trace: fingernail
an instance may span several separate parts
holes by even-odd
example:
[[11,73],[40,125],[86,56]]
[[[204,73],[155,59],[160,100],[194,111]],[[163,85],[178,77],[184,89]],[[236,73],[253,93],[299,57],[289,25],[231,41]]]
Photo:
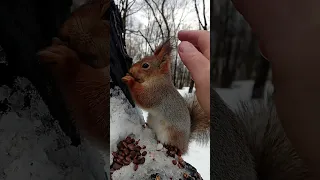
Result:
[[193,45],[191,43],[184,41],[185,42],[181,42],[179,47],[179,51],[182,52],[193,51],[194,49]]

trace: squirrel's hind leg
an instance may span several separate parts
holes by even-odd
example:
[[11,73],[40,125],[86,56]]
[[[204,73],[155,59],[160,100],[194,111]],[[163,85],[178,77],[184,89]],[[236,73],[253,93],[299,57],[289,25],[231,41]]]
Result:
[[152,114],[148,113],[147,122],[149,128],[150,128],[155,132],[157,140],[164,144],[168,143],[168,134],[167,129],[166,122],[157,116],[153,116]]
[[182,153],[183,155],[188,149],[188,145],[189,141],[188,136],[186,133],[175,128],[167,122],[167,121],[152,115],[149,112],[148,116],[147,121],[149,127],[155,132],[157,140],[161,142],[160,143],[177,147]]
[[168,126],[167,129],[168,138],[169,138],[168,144],[177,147],[181,152],[181,154],[185,154],[188,150],[189,141],[189,137],[187,133],[183,131],[177,129],[171,126]]

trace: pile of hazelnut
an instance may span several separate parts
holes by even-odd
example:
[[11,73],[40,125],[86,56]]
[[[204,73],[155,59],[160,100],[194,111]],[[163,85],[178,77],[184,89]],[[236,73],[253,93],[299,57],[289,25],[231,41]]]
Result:
[[181,156],[181,151],[176,147],[168,145],[164,145],[164,146],[167,150],[166,152],[167,156],[169,156],[173,158],[176,158],[176,154],[177,156],[178,161],[174,159],[173,161],[172,159],[172,163],[175,165],[179,165],[177,166],[181,169],[184,168],[185,163],[184,162],[184,161]]
[[[167,150],[166,155],[175,158],[172,162],[173,164],[178,166],[181,169],[185,168],[190,170],[191,167],[192,171],[192,175],[187,173],[183,173],[183,179],[186,180],[195,180],[202,179],[200,175],[196,170],[196,169],[192,167],[182,159],[181,155],[182,155],[181,151],[176,147],[168,145],[164,145],[164,146]],[[177,155],[177,159],[176,157]]]
[[[135,172],[138,168],[139,163],[140,164],[144,164],[145,162],[145,157],[147,153],[146,151],[143,151],[146,147],[147,146],[139,146],[138,144],[140,140],[134,141],[136,140],[128,136],[123,140],[119,142],[117,146],[118,150],[116,152],[112,152],[113,158],[113,162],[110,168],[110,172],[111,174],[116,170],[120,169],[121,167],[129,165],[132,161],[134,164],[134,168]],[[142,149],[143,152],[141,152]]]
[[[145,156],[147,155],[146,146],[140,146],[139,143],[140,140],[135,141],[137,140],[129,136],[123,140],[118,143],[116,152],[112,152],[113,160],[113,162],[110,168],[111,177],[114,172],[124,166],[128,166],[131,162],[135,165],[134,166],[133,168],[135,172],[138,168],[140,164],[144,164],[145,162]],[[185,168],[186,164],[187,165],[181,156],[181,151],[177,148],[173,146],[167,145],[162,145],[159,141],[158,144],[157,150],[160,151],[164,146],[167,150],[166,155],[173,158],[172,163],[173,165],[177,165],[180,169]],[[183,174],[183,179],[199,179],[193,177],[186,173]],[[156,179],[160,179],[159,175]],[[200,176],[197,172],[197,176],[199,177]]]

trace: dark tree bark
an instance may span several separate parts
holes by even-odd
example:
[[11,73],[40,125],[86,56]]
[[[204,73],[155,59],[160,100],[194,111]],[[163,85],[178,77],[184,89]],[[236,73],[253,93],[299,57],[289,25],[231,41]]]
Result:
[[41,49],[51,44],[52,37],[56,36],[61,24],[66,20],[70,12],[71,0],[46,1],[34,0],[29,1],[1,1],[0,10],[0,20],[2,27],[0,30],[0,43],[6,53],[8,64],[7,66],[2,66],[1,74],[5,72],[10,72],[3,76],[6,80],[2,79],[2,83],[6,83],[15,76],[20,76],[28,78],[36,88],[50,110],[53,117],[58,120],[62,130],[72,139],[72,144],[76,146],[80,144],[80,139],[77,130],[73,124],[62,100],[59,92],[52,82],[52,78],[43,70],[44,68],[40,66],[36,57],[36,53]]
[[230,88],[231,85],[233,80],[234,74],[233,69],[230,68],[230,61],[232,61],[231,57],[232,53],[232,48],[233,44],[232,41],[232,37],[230,37],[228,41],[227,48],[225,56],[226,57],[224,66],[222,71],[221,80],[221,87],[224,88]]
[[230,1],[226,1],[225,5],[224,6],[225,9],[222,14],[221,12],[220,15],[220,19],[223,19],[223,13],[226,19],[222,22],[220,24],[221,27],[217,34],[218,38],[217,37],[218,41],[217,46],[216,57],[218,58],[223,57],[221,58],[225,59],[225,62],[218,62],[216,63],[218,67],[220,63],[223,65],[222,70],[220,73],[217,66],[217,77],[219,82],[220,87],[223,87],[224,82],[229,81],[225,79],[229,79],[228,73],[229,69],[228,70],[229,65],[228,58],[227,60],[228,48],[228,43],[227,45],[229,39],[227,37],[229,29],[229,27],[228,26],[231,19],[230,13],[231,9],[229,6],[230,6]]
[[[241,36],[239,37],[240,36],[236,37],[235,48],[233,55],[234,60],[233,58],[233,64],[231,69],[232,77],[232,81],[237,80],[237,77],[236,77],[238,70],[239,70],[242,59],[241,58]],[[232,82],[231,83],[232,85]]]
[[192,79],[190,82],[188,93],[192,93],[192,92],[194,85],[194,81]]
[[111,1],[110,10],[108,16],[111,25],[110,40],[111,40],[110,47],[110,56],[111,54],[110,61],[110,75],[112,80],[110,88],[112,88],[115,86],[119,86],[124,93],[131,104],[133,106],[135,105],[134,104],[127,86],[122,82],[121,78],[125,76],[132,64],[132,58],[128,56],[126,49],[125,43],[125,39],[121,36],[125,31],[119,10],[118,9],[114,2],[115,1]]
[[261,57],[259,61],[258,67],[256,69],[256,76],[255,81],[252,92],[252,98],[255,99],[259,99],[265,97],[263,96],[264,94],[265,84],[268,76],[269,68],[270,70],[270,65],[269,61],[268,61],[261,56]]

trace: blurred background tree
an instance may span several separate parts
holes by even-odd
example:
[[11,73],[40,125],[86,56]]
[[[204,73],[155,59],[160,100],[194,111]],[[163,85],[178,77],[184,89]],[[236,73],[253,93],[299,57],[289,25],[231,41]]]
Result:
[[[188,29],[198,29],[211,31],[211,80],[215,87],[224,88],[233,88],[233,81],[248,80],[255,81],[252,91],[252,98],[262,98],[266,81],[270,80],[270,64],[261,56],[258,45],[258,42],[249,25],[235,8],[230,0],[215,0],[211,1],[207,0],[115,0],[121,12],[124,26],[126,30],[123,36],[126,41],[126,48],[130,57],[132,57],[134,62],[153,52],[155,47],[167,39],[171,37],[173,46],[177,48],[178,42],[176,35],[179,30]],[[181,61],[175,49],[173,52],[172,71],[173,81],[176,87],[180,89],[184,87],[188,87],[190,93],[193,90],[194,84],[188,71]]]
[[180,89],[184,87],[189,87],[189,91],[192,92],[194,84],[187,69],[181,61],[179,56],[175,48],[179,43],[177,36],[178,31],[188,29],[196,30],[200,29],[205,30],[210,30],[210,0],[116,0],[115,2],[119,7],[126,31],[123,35],[126,41],[126,46],[129,56],[133,57],[134,62],[147,55],[151,54],[157,46],[167,39],[171,39],[172,44],[174,48],[172,55],[172,78],[175,86]]
[[212,23],[211,34],[211,44],[212,48],[211,55],[211,83],[213,83],[215,87],[226,88],[232,88],[232,84],[234,81],[245,80],[254,80],[254,83],[252,91],[252,98],[263,98],[264,89],[266,81],[270,79],[270,67],[269,62],[262,57],[258,46],[258,42],[250,27],[239,12],[234,7],[230,0],[214,0],[211,4]]

